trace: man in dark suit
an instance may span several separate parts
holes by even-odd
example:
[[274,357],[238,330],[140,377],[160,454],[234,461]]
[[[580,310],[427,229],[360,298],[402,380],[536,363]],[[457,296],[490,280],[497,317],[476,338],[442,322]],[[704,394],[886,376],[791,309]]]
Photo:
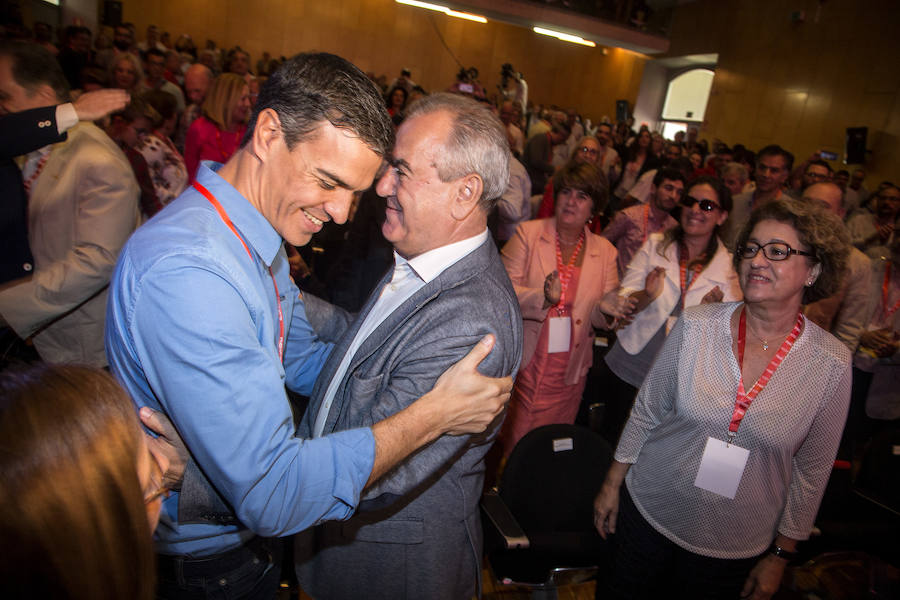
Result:
[[[383,234],[395,247],[395,268],[385,277],[323,367],[298,434],[307,438],[367,425],[400,411],[432,386],[442,371],[462,356],[487,332],[497,337],[498,345],[479,370],[493,377],[514,374],[521,360],[522,322],[515,293],[487,231],[487,216],[507,185],[509,152],[503,128],[495,116],[472,100],[449,94],[435,94],[417,102],[399,129],[390,168],[378,181],[377,192],[388,199]],[[442,436],[392,469],[365,491],[357,514],[346,522],[326,524],[296,536],[298,575],[303,589],[315,598],[471,598],[480,589],[481,533],[478,506],[484,475],[484,458],[496,432],[496,426],[477,436]]]

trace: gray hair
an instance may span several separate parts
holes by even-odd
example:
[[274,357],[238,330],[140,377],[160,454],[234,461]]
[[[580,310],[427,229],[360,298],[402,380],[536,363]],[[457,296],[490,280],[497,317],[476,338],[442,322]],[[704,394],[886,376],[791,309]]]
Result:
[[447,182],[475,172],[483,181],[483,191],[479,203],[485,212],[490,212],[507,187],[509,179],[509,164],[510,152],[504,129],[498,117],[485,107],[474,100],[460,95],[445,93],[437,93],[422,98],[413,103],[407,112],[406,119],[446,110],[453,118],[453,128],[444,144],[443,151],[438,153],[436,168],[441,182]]
[[740,163],[730,162],[721,168],[721,177],[723,178],[731,174],[736,174],[741,180],[746,182],[749,178],[749,173],[746,167]]

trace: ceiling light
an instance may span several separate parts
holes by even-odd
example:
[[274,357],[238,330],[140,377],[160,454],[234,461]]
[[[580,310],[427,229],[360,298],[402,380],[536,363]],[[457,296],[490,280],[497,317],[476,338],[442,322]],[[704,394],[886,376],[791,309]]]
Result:
[[397,3],[435,11],[444,13],[445,15],[482,23],[487,23],[487,19],[483,16],[464,12],[456,11],[444,6],[415,0],[396,0]]
[[539,27],[533,27],[533,31],[540,34],[554,37],[561,40],[596,48],[595,42],[576,36]]

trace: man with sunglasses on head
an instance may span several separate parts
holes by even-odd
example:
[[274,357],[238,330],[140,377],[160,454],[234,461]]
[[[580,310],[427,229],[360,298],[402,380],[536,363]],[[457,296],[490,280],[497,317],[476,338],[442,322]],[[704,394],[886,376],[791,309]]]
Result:
[[609,240],[618,250],[618,269],[620,278],[622,278],[632,257],[651,234],[664,231],[676,225],[677,221],[670,214],[682,197],[686,183],[685,175],[679,170],[667,167],[659,170],[653,180],[650,202],[635,205],[618,212],[613,220],[600,234]]

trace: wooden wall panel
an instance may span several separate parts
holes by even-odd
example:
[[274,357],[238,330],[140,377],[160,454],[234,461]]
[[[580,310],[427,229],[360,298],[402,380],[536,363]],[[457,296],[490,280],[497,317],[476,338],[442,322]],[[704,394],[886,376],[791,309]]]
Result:
[[[869,149],[873,151],[867,166],[869,188],[886,178],[900,183],[900,45],[897,41],[900,30],[900,4],[895,0],[827,0],[793,0],[789,5],[780,0],[700,0],[678,6],[672,26],[670,56],[718,52],[719,62],[701,135],[708,139],[719,138],[730,144],[743,143],[754,149],[773,142],[781,143],[801,160],[819,148],[842,151],[846,127],[863,126],[869,127]],[[805,11],[806,19],[804,23],[791,23],[790,16],[793,11]],[[832,166],[842,168],[836,160]]]
[[599,48],[591,49],[540,36],[527,29],[494,22],[478,24],[411,7],[396,4],[393,0],[183,0],[123,0],[123,19],[135,23],[141,40],[148,24],[155,24],[176,38],[183,33],[190,33],[200,48],[208,37],[224,49],[238,44],[251,53],[253,64],[264,50],[276,57],[313,49],[336,53],[350,60],[364,70],[394,78],[404,66],[411,69],[413,79],[430,91],[445,89],[453,83],[460,63],[479,68],[481,82],[490,93],[498,88],[501,64],[509,62],[524,73],[529,86],[529,97],[537,103],[576,107],[595,122],[603,115],[614,116],[616,99],[636,100],[645,56],[611,47],[605,56]]

